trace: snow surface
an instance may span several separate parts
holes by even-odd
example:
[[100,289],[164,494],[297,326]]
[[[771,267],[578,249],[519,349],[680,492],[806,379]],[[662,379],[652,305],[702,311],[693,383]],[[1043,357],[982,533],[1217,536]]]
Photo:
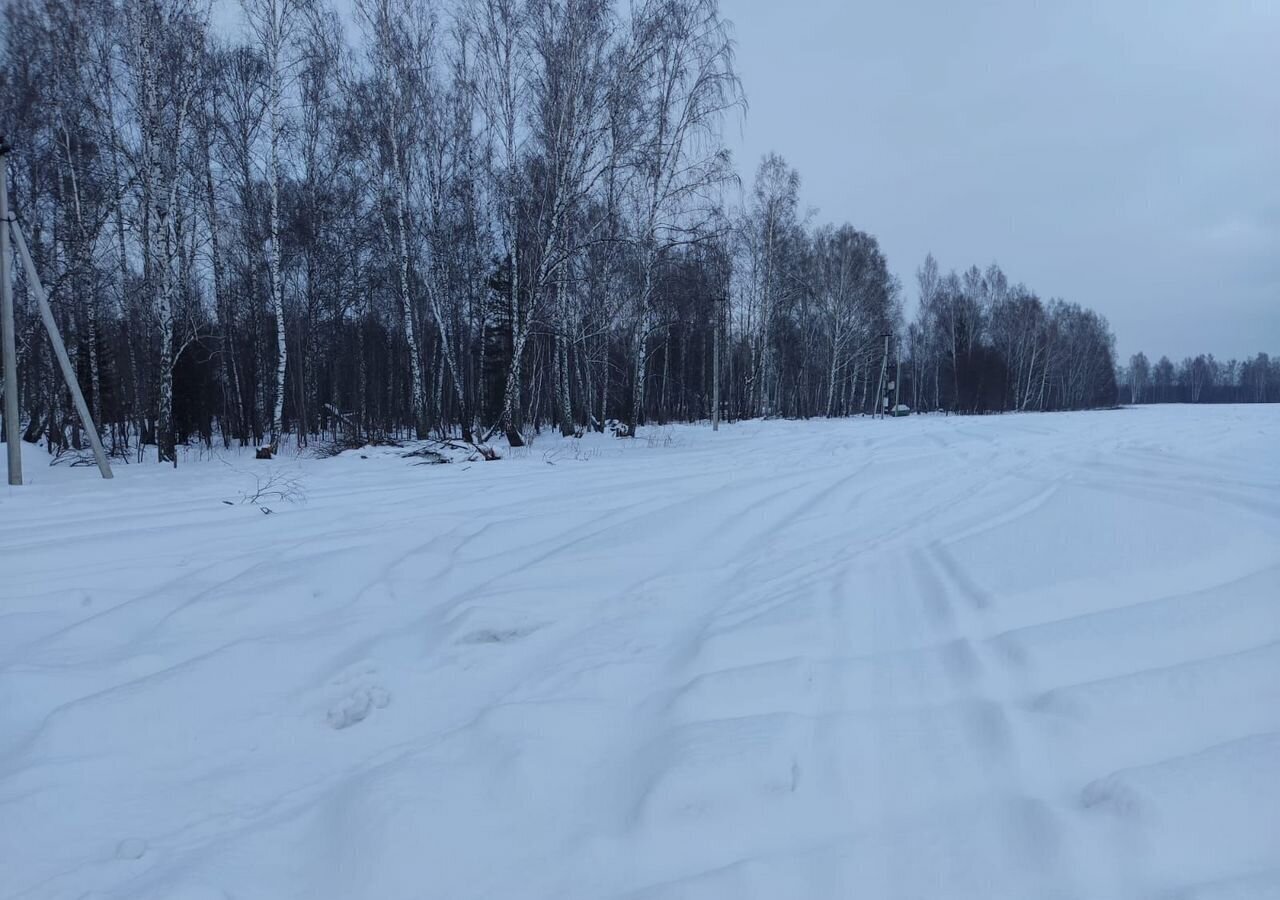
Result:
[[[111,483],[89,468],[27,466],[30,485],[0,494],[0,896],[45,900],[388,900],[432,898],[1192,898],[1280,897],[1280,407],[1145,408],[1080,414],[763,423],[645,430],[637,440],[544,438],[502,461],[429,465],[375,448],[327,460],[190,459],[181,467],[119,466]],[[306,498],[241,502],[273,473]]]

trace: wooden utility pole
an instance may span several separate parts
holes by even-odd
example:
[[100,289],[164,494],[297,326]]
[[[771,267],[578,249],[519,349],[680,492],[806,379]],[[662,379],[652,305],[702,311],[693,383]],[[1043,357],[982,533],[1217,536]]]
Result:
[[7,190],[8,156],[12,148],[0,135],[0,353],[3,357],[5,385],[4,422],[7,447],[9,485],[22,485],[20,450],[18,390],[11,274],[10,269],[11,238],[17,249],[27,274],[28,288],[35,299],[42,319],[83,427],[90,441],[102,478],[109,479],[113,477],[104,449],[82,393],[35,266],[16,218],[10,215]]
[[3,358],[4,395],[4,430],[7,452],[8,484],[21,486],[22,478],[16,348],[10,255],[8,193],[7,186],[9,153],[11,149],[4,137],[0,134],[0,354]]
[[78,384],[76,375],[57,327],[54,316],[21,230],[15,219],[8,223],[28,277],[28,286],[38,305],[41,317],[53,347],[67,386],[71,394],[82,425],[89,439],[102,477],[107,480],[113,477],[105,452],[86,402]]
[[901,374],[900,341],[895,341],[895,366],[894,395],[892,412],[895,417],[899,414],[901,382]]
[[886,333],[881,336],[884,338],[884,352],[882,358],[882,365],[880,371],[875,401],[879,409],[879,415],[883,419],[885,402],[887,398],[884,388],[887,371],[887,359],[888,355],[890,334]]
[[721,329],[724,312],[725,298],[717,298],[714,306],[716,318],[714,330],[713,345],[713,382],[712,421],[713,431],[718,431],[720,416],[720,355]]

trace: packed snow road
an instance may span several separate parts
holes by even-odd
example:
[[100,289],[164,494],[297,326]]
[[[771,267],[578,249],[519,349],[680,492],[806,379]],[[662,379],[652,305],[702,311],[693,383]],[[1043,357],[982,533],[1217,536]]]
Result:
[[[90,469],[28,468],[34,484],[0,495],[0,897],[48,900],[405,900],[669,898],[1273,898],[1280,894],[1280,407],[1150,408],[1082,414],[791,423],[652,429],[638,440],[545,438],[503,462],[423,466],[384,449],[320,461],[191,460],[178,469],[129,465],[105,483]],[[240,502],[270,475],[289,497]]]

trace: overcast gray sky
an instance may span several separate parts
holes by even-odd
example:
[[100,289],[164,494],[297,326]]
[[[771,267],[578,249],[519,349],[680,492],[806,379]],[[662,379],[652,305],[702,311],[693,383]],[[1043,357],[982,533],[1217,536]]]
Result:
[[801,172],[803,203],[818,209],[817,221],[848,221],[877,235],[915,305],[914,270],[931,250],[944,270],[998,261],[1012,281],[1022,281],[1046,299],[1055,295],[1093,307],[1109,318],[1123,359],[1141,348],[1154,358],[1212,352],[1220,358],[1280,351],[1280,0],[1063,0],[1051,3],[1032,0],[900,0],[878,3],[831,0],[721,0],[723,13],[735,22],[739,65],[750,109],[730,134],[744,179],[751,179],[761,154],[775,149]]

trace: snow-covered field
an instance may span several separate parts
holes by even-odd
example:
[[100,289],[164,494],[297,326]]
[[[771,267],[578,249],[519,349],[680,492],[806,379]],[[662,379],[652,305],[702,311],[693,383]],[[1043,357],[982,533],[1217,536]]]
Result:
[[[425,466],[383,449],[326,460],[192,460],[178,469],[121,465],[111,483],[89,468],[42,468],[28,459],[29,486],[0,493],[0,897],[60,900],[401,900],[664,898],[1274,898],[1280,895],[1280,407],[1150,408],[1079,414],[762,423],[649,430],[636,440],[544,438],[503,462]],[[269,474],[286,477],[306,501],[265,499],[272,515],[241,499]]]

